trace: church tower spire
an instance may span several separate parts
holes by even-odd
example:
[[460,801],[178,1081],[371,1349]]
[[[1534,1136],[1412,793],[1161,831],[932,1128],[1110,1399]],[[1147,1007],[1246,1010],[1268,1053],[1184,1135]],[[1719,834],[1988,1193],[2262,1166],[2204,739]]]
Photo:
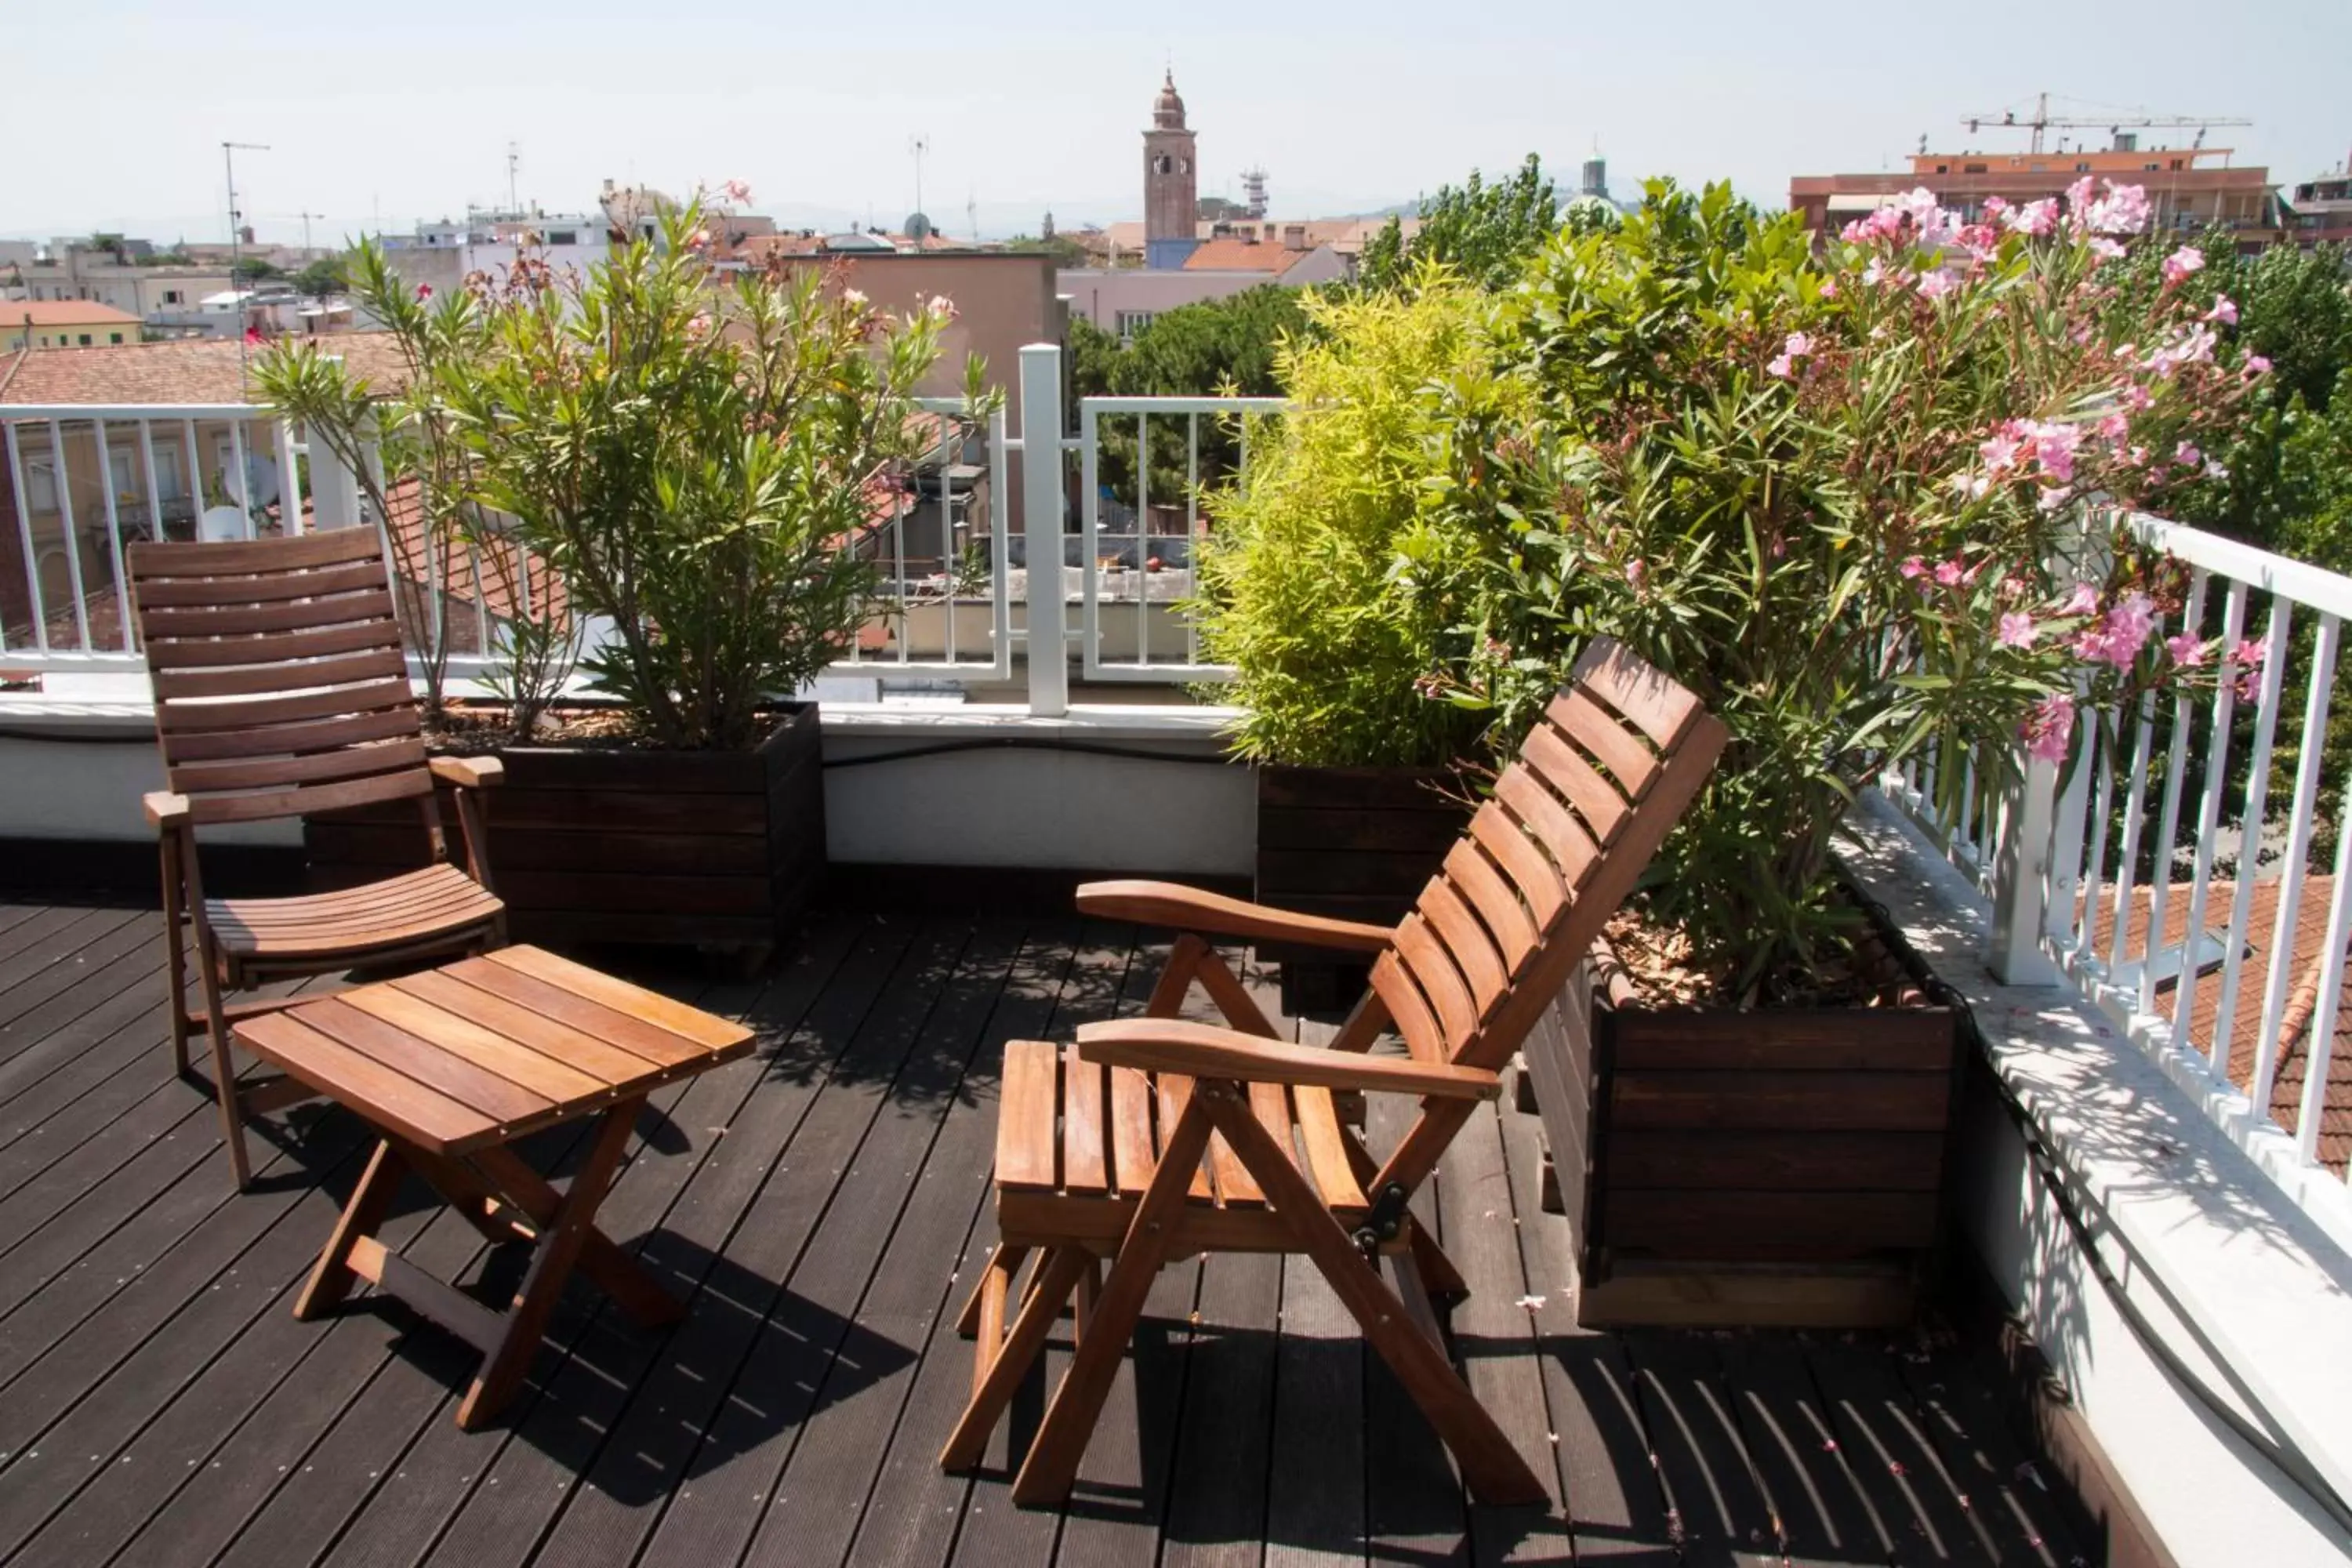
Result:
[[1171,67],[1155,100],[1151,126],[1144,132],[1147,265],[1152,268],[1180,268],[1197,243],[1197,172],[1195,133],[1187,127],[1185,105],[1173,82]]

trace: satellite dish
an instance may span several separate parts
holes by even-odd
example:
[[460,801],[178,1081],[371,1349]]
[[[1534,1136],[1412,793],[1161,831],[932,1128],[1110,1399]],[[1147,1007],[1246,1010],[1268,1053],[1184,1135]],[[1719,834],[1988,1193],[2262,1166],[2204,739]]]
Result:
[[276,458],[248,448],[245,456],[246,499],[250,506],[257,509],[273,504],[279,499],[279,478]]
[[217,542],[241,540],[247,537],[247,519],[236,507],[232,505],[210,508],[202,512],[196,521],[196,539],[203,542]]

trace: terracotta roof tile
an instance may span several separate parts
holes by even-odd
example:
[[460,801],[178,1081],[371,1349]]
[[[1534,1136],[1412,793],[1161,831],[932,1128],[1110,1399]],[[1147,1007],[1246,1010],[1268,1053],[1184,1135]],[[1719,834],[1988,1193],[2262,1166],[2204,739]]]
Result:
[[114,325],[139,324],[140,317],[100,302],[81,300],[0,300],[0,325],[60,326],[99,324]]
[[[16,371],[0,388],[0,405],[228,405],[257,400],[244,369],[255,352],[232,339],[181,339],[89,348],[28,350],[19,356]],[[325,352],[342,354],[352,372],[378,388],[399,384],[405,373],[389,333],[354,331],[318,339]]]
[[1186,258],[1184,270],[1226,270],[1263,272],[1277,276],[1304,260],[1313,251],[1288,249],[1279,244],[1227,237],[1208,240],[1198,245]]

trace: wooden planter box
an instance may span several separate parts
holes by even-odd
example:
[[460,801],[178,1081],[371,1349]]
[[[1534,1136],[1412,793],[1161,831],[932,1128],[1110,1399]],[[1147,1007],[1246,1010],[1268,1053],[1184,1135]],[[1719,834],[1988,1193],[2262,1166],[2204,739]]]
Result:
[[[557,944],[593,942],[688,945],[754,953],[776,942],[814,892],[826,863],[818,709],[803,704],[755,751],[673,752],[563,747],[501,748],[507,779],[485,794],[493,883],[509,906],[511,940]],[[426,842],[413,804],[396,803],[320,816],[305,823],[310,883],[319,888],[344,886],[424,864]],[[442,816],[457,854],[457,816],[445,793]]]
[[1579,1321],[1591,1325],[1882,1327],[1909,1322],[1939,1237],[1951,1118],[1962,1060],[1959,1022],[1952,1009],[1930,1005],[1758,1011],[1643,1007],[1618,976],[1590,963],[1529,1037],[1525,1056],[1563,1208],[1573,1230],[1580,1276]]
[[[1261,764],[1255,771],[1257,808],[1255,898],[1264,904],[1316,915],[1390,924],[1401,919],[1464,830],[1471,810],[1442,791],[1460,788],[1454,774],[1444,769],[1321,768]],[[1283,1003],[1286,1012],[1321,1011],[1352,1005],[1366,982],[1367,966],[1336,960],[1328,950],[1271,945],[1259,947],[1260,959],[1283,964]]]

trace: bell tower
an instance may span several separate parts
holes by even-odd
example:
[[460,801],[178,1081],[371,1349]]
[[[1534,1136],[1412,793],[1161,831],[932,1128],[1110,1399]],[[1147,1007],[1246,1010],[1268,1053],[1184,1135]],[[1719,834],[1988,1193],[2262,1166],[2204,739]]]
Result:
[[1146,258],[1149,268],[1180,269],[1197,243],[1197,175],[1195,133],[1186,127],[1184,104],[1173,83],[1171,68],[1155,101],[1152,126],[1145,132]]

